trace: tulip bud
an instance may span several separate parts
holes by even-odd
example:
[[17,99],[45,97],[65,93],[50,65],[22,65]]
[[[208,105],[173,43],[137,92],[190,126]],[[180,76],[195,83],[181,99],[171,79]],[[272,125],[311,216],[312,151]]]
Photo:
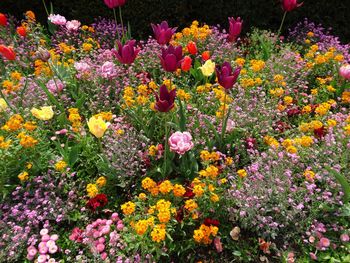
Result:
[[229,30],[228,41],[231,42],[235,42],[240,34],[242,29],[243,20],[239,17],[236,19],[232,18],[234,17],[229,17]]
[[38,59],[42,60],[43,62],[47,62],[50,58],[51,55],[48,50],[41,47],[39,47],[37,52],[35,54],[35,58]]
[[0,26],[6,26],[7,24],[7,18],[4,14],[0,13]]
[[157,111],[162,112],[167,112],[171,110],[174,106],[174,103],[176,95],[176,90],[174,89],[169,92],[166,86],[164,85],[162,85],[159,90],[159,95],[157,94],[155,94],[156,99],[155,108]]
[[187,56],[185,56],[181,64],[181,70],[185,72],[189,71],[190,70],[192,65],[192,61],[191,57]]
[[18,34],[19,35],[23,37],[26,37],[27,36],[27,32],[25,27],[23,26],[17,27],[17,30],[16,30]]
[[130,40],[124,45],[122,45],[119,41],[117,42],[118,48],[118,50],[117,51],[113,50],[113,54],[116,56],[120,63],[125,64],[132,64],[136,58],[140,50],[134,47],[136,40]]
[[196,55],[198,50],[197,49],[196,43],[192,41],[190,41],[187,45],[187,49],[190,54],[195,55]]
[[236,82],[238,77],[240,73],[241,68],[240,67],[236,68],[234,72],[232,72],[232,68],[230,64],[231,63],[226,62],[225,61],[221,67],[216,67],[216,74],[218,79],[218,83],[226,89],[231,89]]
[[303,2],[299,4],[298,5],[297,0],[282,0],[282,8],[285,12],[289,12],[303,5]]
[[163,45],[168,44],[171,39],[177,28],[170,28],[167,22],[168,21],[162,21],[162,23],[157,25],[151,24],[151,26],[153,30],[154,36],[157,41],[160,45]]
[[201,56],[204,62],[205,61],[206,61],[210,59],[210,52],[208,51],[204,51]]

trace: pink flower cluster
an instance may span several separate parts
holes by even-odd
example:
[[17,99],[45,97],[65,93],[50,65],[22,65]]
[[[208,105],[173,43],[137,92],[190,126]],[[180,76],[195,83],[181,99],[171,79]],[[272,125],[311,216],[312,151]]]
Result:
[[48,81],[46,85],[49,91],[54,94],[57,93],[61,92],[65,87],[65,85],[61,80],[57,79],[52,79]]
[[70,20],[72,21],[68,21],[66,24],[66,26],[67,30],[72,31],[77,31],[81,25],[81,23],[77,20]]
[[[112,213],[110,220],[104,219],[98,219],[92,223],[88,225],[84,231],[78,228],[74,228],[69,238],[70,240],[88,245],[91,249],[91,253],[96,254],[100,256],[102,260],[106,260],[108,257],[107,251],[107,247],[117,247],[123,250],[124,246],[120,241],[120,235],[117,233],[125,228],[122,220],[119,217],[118,213]],[[114,249],[109,249],[110,251]]]
[[48,18],[48,19],[51,23],[55,25],[59,25],[64,26],[67,22],[66,18],[65,17],[58,14],[57,15],[53,14],[50,14]]
[[168,140],[170,148],[170,150],[177,153],[181,155],[185,154],[186,152],[192,149],[194,145],[192,141],[192,137],[190,133],[188,132],[182,132],[176,131],[178,132],[173,133]]
[[41,237],[41,241],[38,246],[38,248],[32,245],[27,248],[27,259],[31,261],[39,254],[36,260],[36,262],[41,263],[53,263],[57,261],[55,259],[50,257],[50,254],[55,254],[58,250],[58,245],[57,247],[56,242],[58,239],[58,235],[54,234],[50,236],[48,230],[44,228],[40,232]]

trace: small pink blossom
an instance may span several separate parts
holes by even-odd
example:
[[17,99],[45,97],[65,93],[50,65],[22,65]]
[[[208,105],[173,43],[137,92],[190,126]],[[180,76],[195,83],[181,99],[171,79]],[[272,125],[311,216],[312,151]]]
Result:
[[65,25],[67,21],[65,17],[58,14],[57,15],[53,14],[50,14],[48,18],[48,19],[51,23],[56,25],[60,25],[64,26]]
[[188,132],[181,132],[177,131],[171,135],[168,141],[169,142],[170,150],[179,154],[182,155],[193,148],[194,145],[192,141],[192,137],[190,133]]
[[64,88],[65,86],[63,82],[62,82],[58,79],[52,79],[48,81],[46,85],[48,89],[51,93],[57,93],[61,92]]
[[116,76],[117,74],[115,66],[113,62],[106,61],[101,67],[101,75],[102,77],[110,79]]
[[49,233],[48,229],[45,229],[45,228],[41,230],[40,233],[41,236],[47,235]]
[[46,255],[41,255],[37,258],[37,262],[39,263],[43,263],[46,262],[47,258]]
[[78,20],[71,20],[72,21],[68,21],[66,24],[66,28],[70,31],[77,31],[79,28],[81,24]]
[[348,234],[343,234],[340,236],[340,240],[343,242],[349,242],[350,239]]
[[55,245],[51,246],[49,248],[49,253],[52,254],[56,253],[58,251],[58,247]]

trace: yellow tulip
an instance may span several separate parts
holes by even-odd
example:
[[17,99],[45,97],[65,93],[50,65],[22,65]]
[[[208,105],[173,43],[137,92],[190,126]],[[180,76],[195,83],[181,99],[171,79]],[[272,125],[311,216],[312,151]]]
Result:
[[109,125],[109,123],[107,123],[103,120],[101,116],[98,117],[94,116],[90,118],[88,122],[88,126],[91,133],[98,138],[104,137],[103,136]]
[[198,68],[202,70],[203,75],[208,77],[212,75],[215,70],[215,63],[210,60],[210,59],[205,62],[205,64],[201,67]]
[[49,120],[54,116],[54,112],[53,111],[52,106],[44,106],[39,109],[35,108],[30,109],[33,116],[41,120],[45,120],[43,121]]
[[4,111],[8,106],[6,102],[3,98],[0,98],[0,112]]

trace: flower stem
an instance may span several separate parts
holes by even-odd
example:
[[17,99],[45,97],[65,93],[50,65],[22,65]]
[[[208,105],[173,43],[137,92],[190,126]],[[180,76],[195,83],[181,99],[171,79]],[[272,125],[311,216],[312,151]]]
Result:
[[49,16],[49,13],[46,5],[45,0],[42,0],[42,2],[44,6],[47,16]]
[[116,24],[116,32],[119,42],[120,40],[120,38],[118,30],[118,25],[116,13],[115,8],[113,8],[114,19]]
[[125,40],[124,30],[124,26],[122,16],[122,10],[120,5],[119,7],[119,14],[121,22],[122,30],[122,34],[123,38],[121,38]]
[[[227,95],[227,91],[225,90],[224,102],[222,122],[221,133],[221,137],[220,148],[222,143],[223,143],[224,135],[225,131],[223,131],[225,124],[224,126],[226,115],[226,103]],[[226,130],[226,127],[225,128]]]
[[282,21],[279,28],[277,35],[277,40],[275,41],[277,41],[279,36],[280,36],[281,31],[286,17],[287,12],[285,11],[283,16]]
[[166,176],[167,168],[167,160],[168,144],[168,135],[169,131],[168,130],[167,119],[166,117],[164,118],[165,120],[164,126],[165,130],[165,140],[164,155],[163,172],[163,178],[167,177]]

